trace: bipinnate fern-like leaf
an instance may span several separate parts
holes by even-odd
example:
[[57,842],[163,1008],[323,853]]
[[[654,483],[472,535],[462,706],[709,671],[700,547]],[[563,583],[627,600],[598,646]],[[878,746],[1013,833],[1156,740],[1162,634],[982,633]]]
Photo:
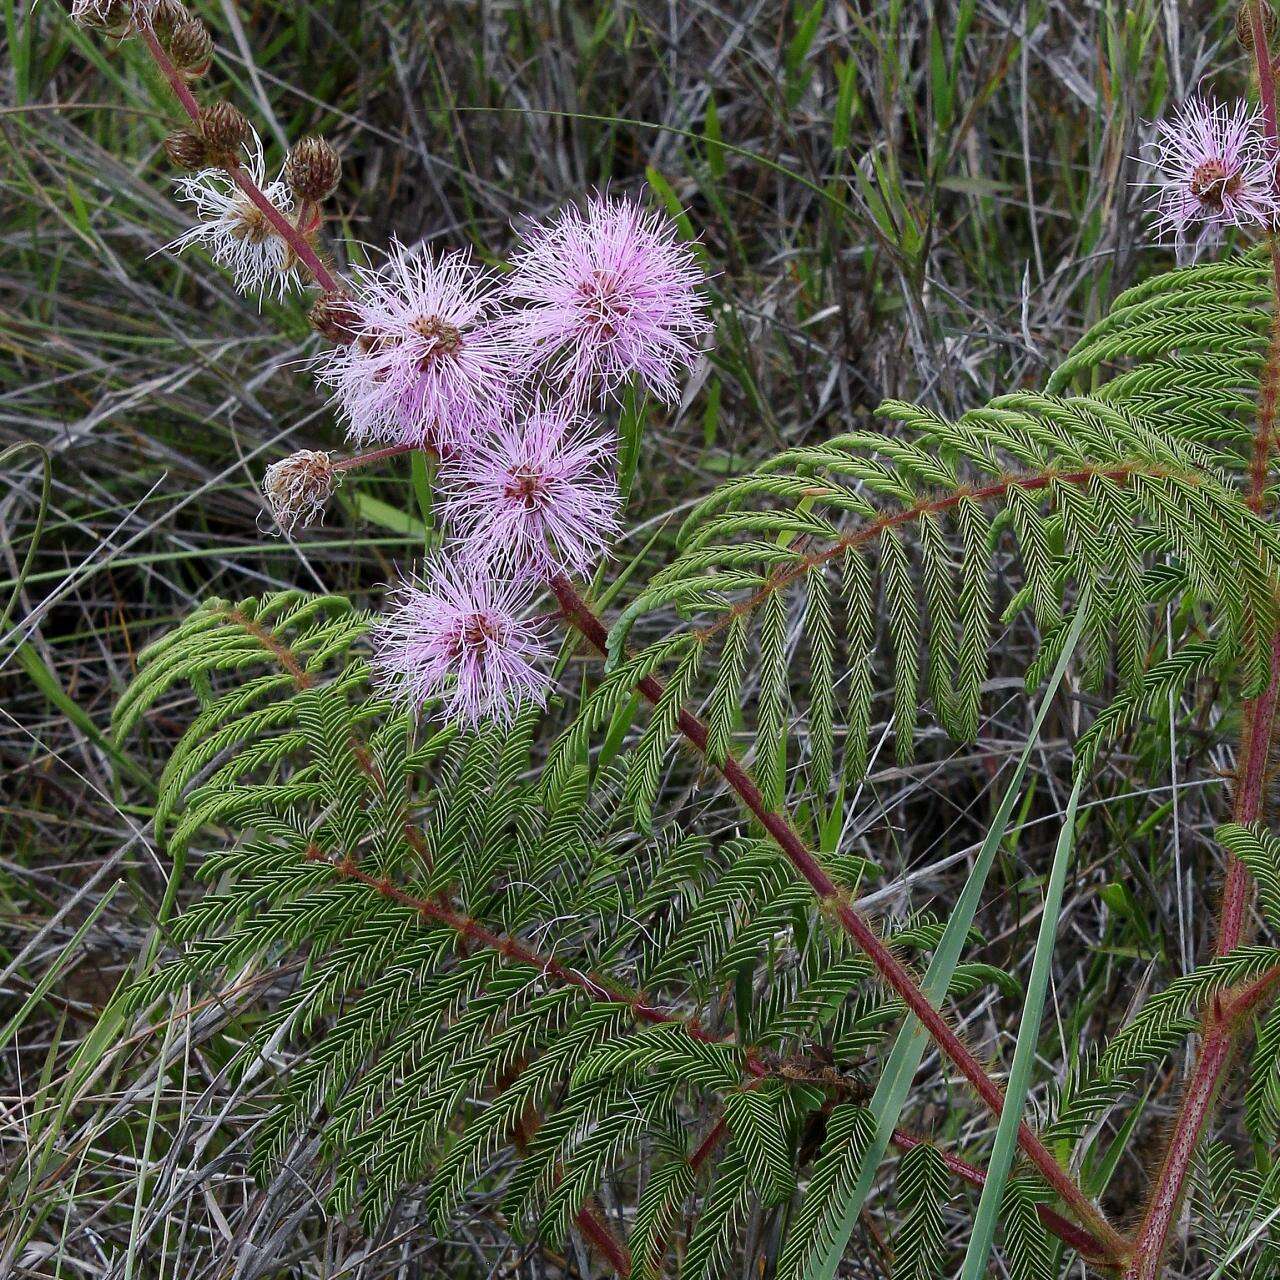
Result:
[[897,1173],[896,1186],[900,1220],[894,1239],[895,1280],[932,1280],[943,1273],[945,1220],[944,1212],[949,1196],[950,1177],[940,1153],[927,1143],[922,1143],[904,1153]]
[[[390,705],[369,685],[365,616],[341,598],[286,592],[242,602],[211,601],[147,651],[114,719],[119,738],[137,729],[155,702],[189,687],[197,707],[160,780],[155,826],[178,869],[195,849],[206,892],[166,926],[167,953],[123,997],[135,1011],[191,988],[235,1005],[270,984],[237,1061],[257,1072],[283,1037],[305,1045],[259,1130],[256,1170],[265,1176],[304,1135],[317,1140],[331,1210],[377,1223],[406,1185],[423,1183],[429,1220],[442,1234],[475,1194],[499,1203],[512,1228],[563,1243],[606,1180],[633,1188],[632,1275],[657,1278],[678,1253],[683,1277],[726,1275],[749,1220],[777,1226],[779,1276],[800,1278],[830,1250],[875,1127],[855,1062],[875,1052],[905,1012],[772,843],[683,811],[677,826],[661,810],[669,748],[686,705],[705,701],[709,762],[744,754],[772,808],[799,776],[810,798],[802,821],[823,821],[840,784],[865,774],[878,690],[888,685],[896,751],[909,759],[923,705],[958,739],[978,731],[992,628],[1022,616],[1040,648],[1025,674],[1033,685],[1057,660],[1078,617],[1087,643],[1079,669],[1107,699],[1080,744],[1079,768],[1203,672],[1235,676],[1246,694],[1265,684],[1280,542],[1244,499],[1252,445],[1247,427],[1272,321],[1268,260],[1252,253],[1162,276],[1122,295],[1040,392],[1004,394],[950,422],[925,409],[891,401],[873,425],[780,453],[747,475],[728,480],[687,516],[677,557],[636,592],[610,632],[610,659],[554,742],[540,741],[538,715],[467,733]],[[1206,1005],[1280,971],[1280,951],[1261,942],[1216,958],[1152,997],[1098,1058],[1084,1054],[1051,1105],[1042,1137],[1067,1160],[1138,1070],[1160,1060]],[[897,1169],[899,1274],[926,1277],[945,1264],[942,1225],[949,1166],[928,1144],[915,1144]],[[1051,1276],[1057,1263],[1044,1229],[1045,1185],[1022,1168],[1006,1184],[1001,1213],[1004,1266],[1018,1280]],[[1245,1113],[1259,1143],[1273,1142],[1280,1116],[1280,1017],[1269,1015],[1259,1032]],[[1280,845],[1260,827],[1229,825],[1220,837],[1257,877],[1263,911],[1280,926]],[[884,925],[885,940],[903,955],[929,953],[942,935],[939,921],[921,917]],[[851,894],[877,867],[845,849],[817,855],[832,882]],[[1010,980],[991,965],[958,964],[948,995],[956,1000]],[[660,672],[665,688],[646,724],[631,735],[638,681]],[[1178,627],[1151,628],[1156,611],[1175,600]]]
[[1191,1190],[1196,1216],[1198,1239],[1220,1280],[1266,1280],[1280,1273],[1280,1215],[1275,1211],[1280,1202],[1280,1166],[1272,1164],[1269,1172],[1242,1166],[1236,1153],[1224,1142],[1209,1141],[1194,1168]]
[[805,1191],[804,1198],[791,1226],[779,1263],[779,1275],[786,1280],[800,1280],[815,1260],[821,1258],[831,1247],[841,1223],[844,1203],[855,1181],[862,1158],[875,1134],[875,1119],[867,1109],[855,1104],[845,1104],[836,1108],[827,1119],[824,1143]]
[[[691,620],[682,633],[656,641],[678,692],[687,699],[704,669],[716,693],[718,750],[725,740],[727,708],[756,704],[758,775],[776,800],[796,672],[808,670],[808,764],[819,795],[826,789],[837,713],[848,727],[846,767],[862,768],[874,686],[864,675],[844,683],[832,677],[836,668],[866,671],[867,639],[882,630],[893,677],[893,721],[900,758],[909,758],[923,692],[943,725],[959,738],[975,732],[994,600],[991,561],[1006,546],[1019,555],[1024,585],[1009,607],[1027,607],[1050,641],[1064,633],[1063,609],[1082,607],[1095,650],[1112,635],[1131,699],[1137,705],[1150,633],[1145,621],[1159,596],[1149,565],[1173,562],[1190,595],[1211,609],[1217,633],[1208,650],[1220,666],[1241,662],[1245,687],[1256,690],[1265,673],[1264,636],[1275,611],[1270,586],[1277,546],[1274,535],[1246,508],[1228,473],[1202,445],[1163,435],[1142,419],[1095,396],[1066,399],[1022,393],[1001,397],[951,423],[911,406],[890,403],[880,413],[909,427],[913,440],[861,431],[779,455],[753,475],[723,485],[685,521],[680,557],[656,575],[615,624],[610,642],[620,670],[651,665],[646,657],[622,658],[642,619],[676,610]],[[673,711],[661,707],[654,721],[665,731],[648,741],[640,803],[652,792]],[[758,661],[744,663],[744,647],[757,649]],[[751,699],[744,673],[759,681]],[[837,656],[837,631],[849,646]]]
[[[807,887],[768,841],[661,830],[638,836],[629,823],[631,754],[603,767],[562,764],[552,784],[533,769],[534,717],[474,733],[419,725],[371,693],[359,637],[366,620],[293,596],[210,605],[186,633],[142,658],[146,693],[131,700],[131,717],[190,674],[200,683],[199,735],[224,744],[213,756],[185,739],[163,784],[174,841],[186,848],[205,830],[218,837],[197,870],[208,889],[168,929],[172,952],[128,991],[127,1005],[139,1009],[186,989],[253,988],[247,977],[297,953],[307,962],[259,1020],[239,1059],[256,1070],[265,1049],[286,1035],[307,1045],[260,1130],[255,1166],[265,1177],[301,1134],[318,1134],[321,1157],[332,1167],[331,1208],[376,1224],[404,1185],[425,1180],[430,1218],[443,1232],[500,1156],[519,1157],[501,1192],[511,1221],[561,1242],[599,1185],[644,1148],[665,1167],[637,1224],[651,1274],[680,1237],[691,1274],[717,1275],[750,1206],[783,1204],[794,1192],[802,1117],[863,1091],[859,1080],[811,1056],[818,1042],[833,1063],[878,1044],[904,1010],[875,983],[870,963],[823,916]],[[721,1114],[729,1140],[705,1169],[705,1194],[687,1147],[707,1107]],[[922,916],[902,922],[887,939],[903,954],[926,952],[941,938],[940,922]],[[957,999],[1007,977],[988,965],[958,966],[951,989]],[[863,859],[844,854],[828,864],[837,882],[854,884],[872,869]],[[252,666],[253,699],[234,699],[218,683]],[[751,998],[704,1020],[746,973]],[[219,629],[235,642],[234,666],[210,661]],[[714,1024],[730,1017],[742,1040]],[[539,943],[554,924],[554,946]]]

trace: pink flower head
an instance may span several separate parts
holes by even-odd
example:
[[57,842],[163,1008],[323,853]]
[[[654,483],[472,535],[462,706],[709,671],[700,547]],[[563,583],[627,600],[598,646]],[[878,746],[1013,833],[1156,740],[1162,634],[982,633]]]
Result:
[[542,705],[550,681],[536,664],[548,657],[541,626],[521,616],[531,599],[532,588],[528,578],[504,584],[477,567],[438,559],[429,565],[422,580],[401,584],[393,598],[393,608],[375,628],[377,681],[384,692],[417,708],[430,699],[441,699],[444,716],[471,724],[487,718],[507,724],[524,704]]
[[560,569],[574,574],[588,570],[603,553],[618,530],[619,495],[611,466],[612,438],[592,434],[565,406],[536,406],[520,426],[506,418],[452,467],[442,468],[443,518],[457,530],[471,559],[519,573],[528,571],[543,576]]
[[427,251],[416,252],[396,242],[382,268],[356,268],[353,303],[355,341],[321,355],[316,364],[318,380],[333,388],[351,439],[358,444],[373,441],[447,448],[459,445],[503,404],[510,370],[509,347],[491,321],[494,305],[491,276],[464,252],[449,252],[437,258]]
[[588,399],[597,389],[610,393],[633,374],[668,404],[678,399],[677,373],[694,367],[698,338],[711,328],[700,291],[705,277],[690,247],[676,240],[672,225],[632,200],[591,197],[585,211],[570,206],[552,224],[535,229],[514,257],[514,270],[503,288],[507,297],[528,304],[507,323],[520,340],[528,366],[545,366],[553,377],[564,380],[575,399]]
[[1170,120],[1159,121],[1156,143],[1158,176],[1151,202],[1159,231],[1183,240],[1189,227],[1199,225],[1199,237],[1223,227],[1259,224],[1270,227],[1280,209],[1276,191],[1276,157],[1260,129],[1260,113],[1241,101],[1232,108],[1198,96],[1188,101]]

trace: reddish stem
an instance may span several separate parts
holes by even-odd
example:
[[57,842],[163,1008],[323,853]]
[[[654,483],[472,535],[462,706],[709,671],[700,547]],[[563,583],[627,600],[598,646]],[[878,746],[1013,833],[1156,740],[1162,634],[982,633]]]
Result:
[[[1095,1261],[1106,1257],[1106,1251],[1094,1236],[1046,1206],[1036,1205],[1037,1213],[1046,1229],[1087,1258]],[[937,1152],[950,1172],[955,1176],[975,1187],[981,1188],[986,1183],[986,1172],[980,1168],[935,1147]],[[696,1172],[705,1162],[728,1131],[727,1121],[721,1116],[689,1158],[689,1163]],[[927,1140],[901,1129],[894,1129],[891,1139],[893,1144],[904,1151],[925,1144]],[[753,1065],[749,1059],[748,1068]]]
[[617,1239],[600,1216],[586,1206],[576,1214],[576,1221],[583,1234],[606,1260],[617,1276],[624,1280],[630,1276],[632,1267],[630,1252]]
[[[324,264],[307,238],[265,195],[238,163],[228,168],[228,173],[239,188],[264,216],[279,236],[288,244],[295,255],[309,270],[319,285],[327,291],[337,291],[341,285]],[[157,66],[165,76],[184,111],[198,129],[201,124],[201,108],[182,75],[172,62],[148,20],[138,23],[139,32]]]
[[[996,1117],[1004,1104],[1003,1092],[923,993],[913,978],[866,922],[847,902],[786,818],[770,810],[752,779],[731,755],[717,769],[748,810],[759,820],[791,863],[871,961],[886,983],[895,991]],[[1025,1122],[1018,1129],[1018,1144],[1048,1183],[1097,1238],[1108,1256],[1119,1257],[1125,1253],[1125,1242],[1057,1162]],[[567,621],[602,654],[607,654],[607,633],[602,623],[563,575],[554,575],[549,584]],[[683,735],[706,757],[707,728],[700,720],[681,708],[676,721]],[[651,704],[659,703],[664,685],[652,674],[639,681],[636,688]]]
[[425,452],[419,445],[402,444],[384,447],[353,455],[334,461],[331,465],[332,471],[340,471],[358,468],[411,452]]
[[1187,1085],[1164,1160],[1135,1241],[1133,1257],[1125,1274],[1125,1280],[1158,1280],[1168,1237],[1184,1194],[1186,1175],[1198,1147],[1202,1128],[1211,1115],[1228,1067],[1234,1058],[1237,1041],[1255,1009],[1271,994],[1280,979],[1280,967],[1253,980],[1228,1000],[1216,999],[1205,1018],[1202,1042],[1195,1069]]
[[[1036,1205],[1036,1211],[1043,1225],[1065,1243],[1093,1262],[1107,1257],[1107,1252],[1095,1237],[1045,1205]],[[950,1172],[975,1187],[981,1188],[986,1183],[986,1171],[942,1150],[935,1148]],[[894,1145],[905,1150],[922,1144],[927,1140],[899,1129],[894,1131],[891,1140]]]
[[1261,0],[1249,0],[1252,42],[1265,134],[1274,147],[1280,136],[1277,113],[1275,70],[1268,53],[1269,47]]
[[[1125,1280],[1153,1280],[1158,1274],[1203,1129],[1211,1114],[1245,1018],[1227,1016],[1216,1003],[1202,1020],[1201,1046],[1142,1220]],[[1237,822],[1250,823],[1262,818],[1269,757],[1280,690],[1280,631],[1273,637],[1270,682],[1260,697],[1246,702],[1233,816]],[[1248,497],[1248,505],[1258,513],[1262,510],[1275,432],[1277,393],[1280,383],[1280,254],[1273,236],[1271,253],[1276,292],[1270,345],[1261,383]],[[1253,884],[1245,864],[1230,856],[1220,911],[1215,953],[1221,956],[1236,948],[1243,936]],[[1249,0],[1249,19],[1266,138],[1280,164],[1280,130],[1277,119],[1275,69],[1270,58],[1260,0]]]

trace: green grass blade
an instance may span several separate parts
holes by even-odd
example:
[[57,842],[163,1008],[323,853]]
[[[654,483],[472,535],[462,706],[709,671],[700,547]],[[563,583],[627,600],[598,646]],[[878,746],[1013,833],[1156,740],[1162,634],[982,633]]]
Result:
[[[988,875],[1020,793],[1025,772],[1042,727],[1082,631],[1086,610],[1078,608],[1057,664],[1041,700],[1028,740],[965,886],[951,914],[921,985],[925,995],[936,1008],[940,1005],[960,957]],[[899,1032],[869,1106],[876,1121],[876,1132],[844,1209],[842,1221],[829,1252],[806,1273],[805,1280],[833,1280],[879,1165],[885,1153],[929,1039],[917,1020],[909,1016]]]
[[984,1274],[998,1219],[1002,1197],[1016,1149],[1017,1133],[1033,1068],[1044,1005],[1051,973],[1053,954],[1067,872],[1072,859],[1077,808],[1084,779],[1080,775],[1073,786],[1054,856],[1011,1069],[1006,1086],[1006,1097],[964,1261],[961,1280],[980,1280]]
[[63,948],[32,991],[19,1008],[0,1031],[0,1049],[4,1048],[29,1015],[40,1003],[58,980],[76,953],[78,947],[112,899],[121,885],[118,880],[103,895],[69,941]]

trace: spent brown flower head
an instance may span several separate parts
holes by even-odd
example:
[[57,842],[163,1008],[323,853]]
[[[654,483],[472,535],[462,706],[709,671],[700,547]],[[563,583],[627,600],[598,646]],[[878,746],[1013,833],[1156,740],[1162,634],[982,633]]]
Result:
[[229,168],[237,164],[241,150],[250,138],[252,131],[246,118],[236,107],[225,101],[218,101],[205,108],[201,115],[201,132],[209,148],[210,158],[223,167]]
[[309,313],[309,319],[313,328],[332,343],[345,345],[355,341],[360,329],[360,317],[354,305],[353,296],[343,291],[327,291],[316,300]]
[[133,26],[139,7],[133,0],[72,0],[69,9],[72,20],[85,27],[99,30],[118,36],[127,33]]
[[202,170],[209,162],[209,148],[205,140],[201,135],[190,129],[180,129],[174,131],[167,136],[164,143],[166,154],[175,167],[189,171]]
[[341,174],[341,161],[333,147],[321,137],[308,135],[295,144],[288,154],[284,169],[285,177],[297,199],[319,203],[326,199],[337,187]]
[[301,450],[268,467],[263,479],[263,492],[276,524],[282,533],[287,534],[306,527],[322,517],[328,501],[339,479],[328,452],[317,450]]
[[207,26],[200,19],[190,18],[178,24],[174,29],[170,38],[169,54],[176,67],[189,79],[195,79],[206,74],[212,60],[213,42]]

